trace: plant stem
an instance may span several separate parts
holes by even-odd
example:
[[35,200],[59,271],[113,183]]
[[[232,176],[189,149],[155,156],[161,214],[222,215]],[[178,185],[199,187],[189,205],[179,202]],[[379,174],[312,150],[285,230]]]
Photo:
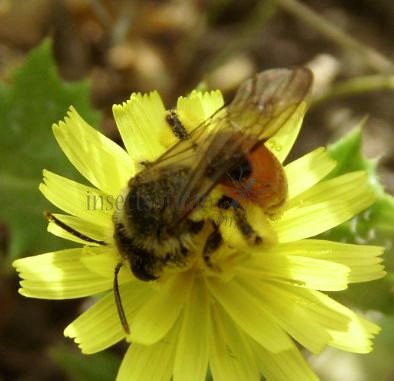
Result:
[[326,93],[312,99],[311,106],[313,107],[322,103],[336,98],[348,96],[370,92],[384,90],[389,90],[394,91],[394,75],[372,75],[368,76],[363,76],[347,80],[332,86]]
[[351,50],[357,53],[369,67],[379,72],[394,72],[394,66],[392,62],[376,50],[361,43],[347,34],[336,26],[316,13],[308,7],[295,0],[274,0],[279,6],[307,24],[320,33],[325,37],[338,45],[345,50]]

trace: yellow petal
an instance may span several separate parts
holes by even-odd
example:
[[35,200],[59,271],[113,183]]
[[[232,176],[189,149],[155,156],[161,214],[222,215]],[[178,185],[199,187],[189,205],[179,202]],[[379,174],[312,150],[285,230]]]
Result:
[[358,353],[370,353],[373,349],[373,339],[380,331],[380,327],[361,317],[349,310],[348,314],[351,320],[347,331],[329,331],[332,336],[332,340],[330,345],[338,349]]
[[205,92],[193,91],[186,97],[179,97],[177,103],[177,110],[179,118],[187,130],[190,131],[199,125],[207,119],[223,106],[224,103],[222,95],[220,91],[216,90],[216,91]]
[[101,226],[95,224],[90,221],[83,220],[78,217],[60,214],[53,214],[54,217],[75,231],[82,234],[87,237],[93,240],[98,241],[97,243],[75,235],[76,234],[71,233],[60,226],[54,221],[50,221],[48,225],[48,231],[57,236],[76,242],[84,244],[88,244],[93,246],[101,244],[98,242],[102,242],[109,243],[113,241],[112,234],[112,229],[108,231]]
[[272,282],[269,282],[272,288],[276,288],[276,293],[277,295],[281,294],[283,298],[287,300],[290,305],[294,304],[303,309],[308,316],[308,320],[314,321],[323,327],[328,330],[337,330],[341,331],[347,329],[349,322],[349,318],[338,309],[334,307],[326,300],[322,300],[320,296],[325,295],[318,291],[280,284],[276,284]]
[[65,120],[53,125],[53,132],[58,143],[67,157],[74,166],[85,177],[97,188],[109,195],[116,197],[127,184],[127,182],[135,172],[134,164],[127,153],[118,145],[90,126],[85,122],[72,106],[70,109]]
[[330,158],[328,154],[323,147],[320,147],[285,166],[284,168],[288,182],[288,198],[291,199],[308,189],[317,183],[335,168],[336,164],[334,160]]
[[53,125],[53,131],[58,143],[70,161],[87,180],[96,187],[107,194],[116,197],[126,185],[131,176],[133,176],[135,172],[134,164],[129,156],[122,148],[86,123],[72,106],[65,120]]
[[146,345],[150,345],[159,341],[165,336],[174,324],[180,313],[189,294],[193,281],[193,276],[187,272],[175,275],[163,283],[160,288],[155,293],[139,310],[135,317],[130,324],[131,332],[130,336],[128,337],[129,341]]
[[[83,353],[88,354],[94,353],[105,349],[116,343],[125,337],[126,334],[121,324],[117,309],[115,304],[113,291],[111,291],[71,323],[65,330],[64,335],[71,338],[76,342]],[[131,318],[142,304],[151,296],[152,292],[151,288],[147,285],[143,284],[136,284],[135,282],[125,284],[120,287],[121,300],[127,317]]]
[[23,296],[46,299],[67,299],[83,297],[96,294],[112,288],[113,279],[104,278],[88,270],[81,260],[83,253],[83,249],[69,249],[25,258],[14,261],[13,265],[19,273],[19,276],[23,279],[20,283],[22,287],[19,291]]
[[[348,173],[317,184],[301,194],[288,201],[285,207],[289,209],[299,205],[304,206],[316,204],[320,202],[324,202],[328,200],[337,200],[346,203],[352,203],[357,196],[357,194],[372,193],[368,184],[368,176],[366,172],[362,171],[358,171],[356,172]],[[354,191],[358,189],[358,193]]]
[[314,298],[324,305],[348,318],[349,322],[345,329],[329,329],[329,333],[331,334],[332,338],[330,345],[336,348],[347,351],[358,353],[367,353],[371,352],[373,348],[373,344],[372,340],[380,330],[378,326],[368,321],[326,295],[314,290],[313,294]]
[[292,345],[291,339],[287,335],[279,326],[268,310],[264,309],[264,306],[234,280],[225,283],[214,279],[208,279],[207,282],[209,289],[217,300],[231,317],[237,325],[241,328],[251,337],[271,351],[278,352],[289,349]]
[[85,247],[84,250],[85,255],[81,258],[81,262],[85,265],[88,270],[105,278],[114,279],[114,268],[121,262],[123,263],[118,276],[119,283],[125,283],[135,279],[131,272],[128,262],[122,260],[116,247],[110,246],[100,246],[98,247]]
[[296,256],[300,256],[317,259],[325,260],[345,265],[350,269],[348,279],[348,283],[363,282],[381,278],[385,275],[384,266],[381,264],[383,260],[381,256],[384,250],[384,247],[361,245],[348,244],[330,241],[308,239],[279,245],[270,249],[269,253],[273,255]]
[[209,298],[208,291],[205,285],[201,279],[196,279],[185,307],[176,352],[173,381],[205,381],[206,377],[208,362],[208,341],[210,332],[209,328],[210,324]]
[[341,224],[369,206],[374,202],[375,198],[373,194],[362,191],[354,190],[353,194],[355,195],[353,204],[347,203],[346,200],[342,201],[330,200],[309,206],[293,208],[284,212],[280,219],[272,221],[273,228],[276,230],[279,242],[284,243],[303,239],[315,236]]
[[100,226],[104,229],[112,230],[112,215],[114,211],[105,204],[108,196],[94,188],[83,185],[48,171],[44,169],[43,173],[44,177],[39,189],[50,202],[60,209],[85,221],[91,221],[95,224]]
[[214,381],[238,381],[242,380],[253,381],[258,381],[261,379],[256,361],[256,357],[248,343],[248,337],[240,330],[228,316],[226,312],[218,305],[214,304],[212,307],[212,328],[210,338],[210,367]]
[[204,116],[207,119],[213,115],[217,111],[224,106],[224,101],[223,96],[220,90],[214,90],[210,91],[200,92],[194,90],[189,97],[193,97],[196,92],[197,92],[197,96],[201,98],[201,100]]
[[317,375],[313,372],[304,359],[297,348],[293,347],[292,349],[278,353],[273,353],[256,344],[254,346],[261,365],[261,370],[267,380],[272,381],[319,381]]
[[[327,331],[325,327],[321,325],[318,319],[314,319],[314,314],[304,308],[302,304],[303,300],[295,294],[286,292],[286,288],[282,288],[280,284],[276,284],[266,281],[262,282],[255,280],[251,282],[250,277],[239,277],[245,287],[260,300],[260,302],[270,310],[280,326],[287,332],[297,341],[313,353],[319,353],[324,347],[330,343],[331,336]],[[308,328],[305,330],[305,322],[308,321]],[[343,319],[346,324],[348,319]]]
[[164,130],[169,129],[165,119],[167,114],[159,94],[155,91],[148,94],[133,93],[128,101],[121,104],[113,106],[113,113],[120,133],[123,141],[128,152],[135,162],[149,161],[153,161],[163,153],[165,149],[158,138]]
[[306,109],[306,103],[302,102],[298,107],[293,114],[284,124],[278,131],[276,134],[269,138],[265,144],[274,154],[281,163],[285,160],[289,153],[299,133],[305,113]]
[[[189,134],[198,126],[209,118],[218,109],[223,106],[223,99],[220,91],[203,92],[197,91],[193,91],[186,97],[178,97],[176,112],[180,122]],[[167,125],[167,128],[163,130],[159,138],[160,142],[166,147],[169,147],[178,142],[178,139],[172,130]],[[208,123],[205,127],[208,129],[213,126]]]
[[154,344],[147,346],[133,343],[129,348],[123,360],[117,376],[116,381],[170,381],[172,374],[176,347],[177,335],[179,331],[177,324],[174,327],[164,339]]
[[84,354],[91,354],[105,349],[120,341],[125,335],[119,319],[114,301],[114,297],[112,293],[108,293],[70,324],[64,331],[65,336],[73,339]]
[[347,266],[329,261],[297,256],[283,256],[272,254],[267,250],[259,254],[254,254],[249,261],[244,264],[240,268],[241,272],[257,279],[269,279],[297,286],[328,291],[336,291],[346,289],[348,282],[348,277],[350,270]]

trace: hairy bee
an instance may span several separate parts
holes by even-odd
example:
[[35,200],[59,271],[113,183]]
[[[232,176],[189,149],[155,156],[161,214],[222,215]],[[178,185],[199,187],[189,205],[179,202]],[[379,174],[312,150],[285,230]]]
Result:
[[[312,81],[312,72],[305,68],[275,69],[262,72],[241,84],[232,102],[221,108],[209,118],[188,133],[174,111],[170,111],[165,120],[179,141],[155,161],[145,164],[145,168],[129,181],[123,208],[114,214],[114,239],[122,258],[129,262],[133,274],[143,282],[158,279],[168,266],[183,266],[193,250],[189,244],[207,221],[191,219],[191,215],[216,186],[220,186],[224,196],[217,201],[217,207],[233,211],[238,228],[251,244],[260,244],[264,238],[259,236],[249,224],[243,206],[244,201],[256,203],[268,215],[274,214],[287,199],[287,180],[282,166],[264,143],[279,130],[292,116],[309,91]],[[213,229],[206,241],[203,251],[203,259],[208,265],[211,254],[223,243],[218,224],[212,223]],[[130,332],[122,306],[117,279],[122,263],[115,268],[114,291],[119,315],[125,331]]]
[[[237,191],[249,180],[248,198],[270,213],[283,204],[287,194],[287,182],[282,166],[275,157],[264,145],[264,141],[278,131],[294,112],[306,95],[312,80],[311,72],[303,67],[294,69],[278,69],[265,71],[248,80],[239,88],[233,101],[196,128],[188,135],[173,110],[167,117],[167,121],[180,141],[136,176],[129,181],[127,194],[122,212],[115,216],[115,240],[122,257],[130,262],[131,268],[136,277],[145,281],[157,279],[167,264],[182,264],[188,253],[187,242],[191,235],[198,233],[201,224],[187,218],[217,184],[224,185],[228,203],[238,209],[242,208],[242,202],[237,195]],[[248,229],[243,226],[247,221],[240,222],[240,228],[247,234]],[[215,230],[213,236],[219,235]]]

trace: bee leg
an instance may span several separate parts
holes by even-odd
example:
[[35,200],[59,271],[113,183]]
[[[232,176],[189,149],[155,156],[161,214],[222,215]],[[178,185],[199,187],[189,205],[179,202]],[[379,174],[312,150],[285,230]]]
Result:
[[211,254],[217,250],[220,246],[222,244],[223,240],[222,236],[218,227],[215,223],[214,225],[213,223],[214,229],[210,234],[207,239],[204,246],[203,253],[203,259],[206,264],[209,268],[213,266],[210,260],[211,256]]
[[205,221],[204,220],[194,221],[189,219],[185,222],[187,222],[186,229],[188,232],[194,235],[199,233],[202,229],[204,226]]
[[189,138],[189,135],[187,131],[179,119],[177,112],[174,110],[170,110],[166,116],[166,121],[169,126],[170,127],[173,134],[178,140],[185,140]]
[[258,234],[252,227],[249,223],[244,209],[241,206],[234,209],[235,220],[238,227],[245,238],[250,244],[254,245],[258,245],[262,243],[263,239]]
[[231,208],[234,214],[234,218],[237,226],[240,231],[245,238],[250,244],[255,245],[262,244],[263,240],[248,222],[245,210],[239,202],[232,198],[227,196],[222,196],[217,205],[219,208],[227,210]]
[[122,262],[121,262],[116,265],[114,273],[114,284],[113,286],[115,302],[120,320],[123,328],[126,333],[130,335],[130,331],[129,327],[125,313],[121,299],[118,280],[118,275],[123,264]]

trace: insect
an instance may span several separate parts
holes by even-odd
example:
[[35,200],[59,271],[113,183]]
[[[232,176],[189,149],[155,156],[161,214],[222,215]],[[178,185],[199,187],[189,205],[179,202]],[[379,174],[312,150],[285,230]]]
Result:
[[[259,244],[265,239],[256,233],[248,222],[244,207],[249,202],[259,206],[267,215],[274,215],[287,198],[287,181],[282,165],[264,144],[272,136],[280,130],[294,113],[307,95],[312,83],[312,74],[310,70],[302,67],[289,69],[275,69],[262,72],[241,84],[232,101],[188,133],[173,110],[166,116],[166,121],[179,141],[154,162],[145,163],[142,171],[129,180],[123,208],[114,214],[114,241],[123,260],[128,261],[134,276],[143,281],[151,281],[159,278],[168,266],[184,266],[193,249],[190,243],[207,223],[212,225],[203,250],[203,260],[209,267],[211,255],[219,248],[223,241],[218,224],[212,221],[197,221],[190,217],[215,187],[220,187],[223,195],[217,202],[217,207],[232,212],[239,230],[251,245]],[[115,268],[114,283],[114,294],[120,320],[125,331],[130,331],[122,305],[117,277],[123,263],[119,263]]]

